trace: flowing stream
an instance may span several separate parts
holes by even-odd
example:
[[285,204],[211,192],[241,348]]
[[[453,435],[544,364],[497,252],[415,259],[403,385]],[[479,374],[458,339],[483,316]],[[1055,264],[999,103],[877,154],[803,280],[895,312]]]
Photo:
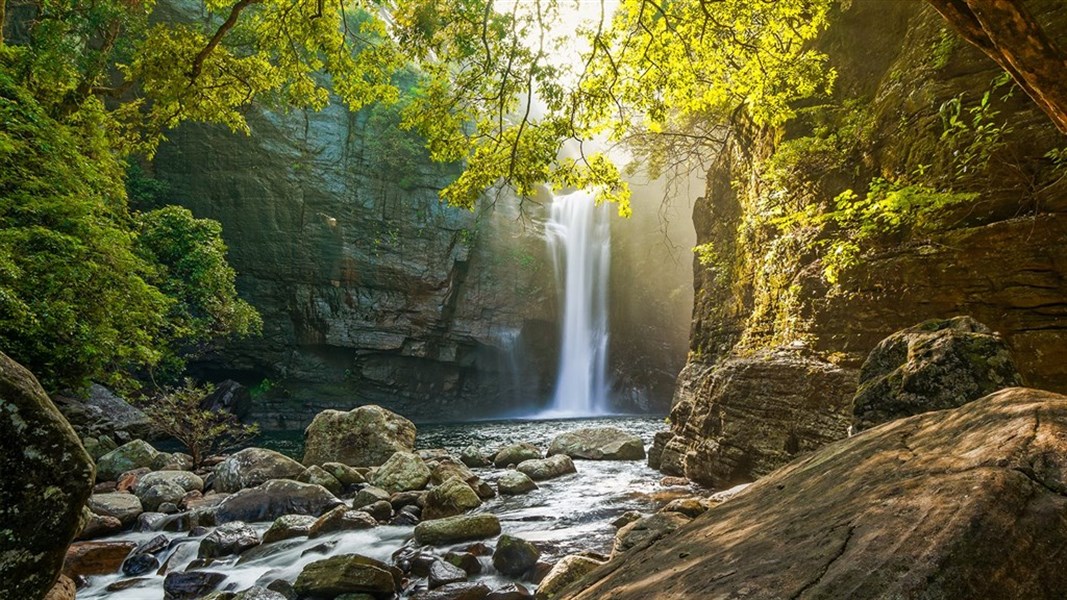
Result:
[[595,206],[592,193],[577,190],[569,194],[557,196],[552,203],[550,219],[547,225],[547,237],[562,298],[563,311],[559,371],[552,402],[544,416],[557,417],[580,417],[608,414],[606,364],[608,344],[608,281],[610,269],[610,229],[605,206]]
[[[661,474],[649,468],[644,461],[575,461],[578,473],[539,483],[539,489],[522,496],[497,496],[475,511],[493,513],[500,518],[503,532],[535,542],[542,550],[542,559],[553,563],[566,554],[589,550],[609,555],[615,531],[610,522],[630,509],[650,513],[675,497],[695,493],[690,487],[665,487],[660,484]],[[256,547],[237,557],[224,558],[205,569],[223,573],[228,577],[220,589],[240,590],[280,578],[293,582],[306,564],[331,555],[356,553],[389,562],[393,553],[411,542],[412,527],[382,526],[369,530],[343,532],[310,540],[302,538]],[[462,449],[472,444],[488,452],[518,441],[528,441],[544,449],[555,435],[586,426],[614,426],[640,436],[648,446],[654,433],[663,427],[661,417],[617,417],[596,419],[489,422],[419,426],[417,445],[420,449],[443,448],[457,455]],[[154,600],[162,598],[163,576],[153,574],[126,590],[108,591],[108,586],[129,578],[119,574],[91,577],[88,587],[78,591],[78,599],[105,598],[112,600]],[[165,533],[171,539],[170,570],[183,570],[195,559],[202,536],[189,536],[185,533]],[[302,454],[302,437],[295,433],[262,439],[259,444],[298,457]],[[471,578],[495,587],[511,580],[493,570],[489,557],[483,557],[483,574]],[[105,540],[147,541],[160,532],[128,532]],[[489,467],[474,471],[492,486],[506,470]],[[259,523],[254,525],[261,534],[271,524]],[[449,548],[436,549],[441,555]]]

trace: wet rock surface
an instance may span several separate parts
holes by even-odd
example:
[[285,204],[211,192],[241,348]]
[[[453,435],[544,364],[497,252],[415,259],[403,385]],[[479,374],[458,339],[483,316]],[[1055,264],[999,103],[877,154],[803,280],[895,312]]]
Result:
[[[606,554],[614,531],[599,505],[656,508],[666,501],[657,497],[659,476],[638,461],[590,463],[583,477],[550,479],[524,496],[480,497],[471,485],[496,487],[508,471],[491,467],[470,468],[456,458],[465,446],[436,447],[416,453],[430,471],[430,481],[424,489],[391,493],[366,483],[347,486],[340,499],[320,487],[291,480],[275,480],[228,495],[211,491],[212,467],[198,472],[208,492],[196,491],[196,481],[176,473],[139,470],[131,474],[127,489],[137,490],[156,481],[192,486],[175,514],[143,513],[137,522],[138,532],[122,533],[117,540],[137,541],[138,548],[110,573],[92,575],[79,596],[88,599],[135,600],[159,595],[166,574],[204,571],[221,574],[226,578],[208,591],[208,582],[188,581],[189,587],[206,583],[201,596],[213,600],[232,600],[242,594],[256,599],[265,587],[296,598],[292,587],[309,564],[354,552],[385,564],[404,597],[452,598],[500,593],[503,598],[525,598],[558,559],[572,549],[594,548]],[[475,512],[434,520],[435,493],[445,499],[454,498],[458,489]],[[327,501],[321,517],[295,514],[309,490]],[[374,477],[375,470],[345,466],[345,470]],[[247,525],[232,521],[238,510],[248,511]],[[642,421],[641,430],[650,438],[655,421]],[[528,544],[525,531],[540,541],[546,536],[555,541]],[[560,430],[537,423],[536,427],[556,433]],[[230,537],[236,541],[231,548],[221,548]],[[275,510],[288,513],[281,517],[271,517]],[[431,566],[437,572],[430,584]],[[264,542],[255,545],[257,532]],[[171,581],[172,593],[180,593]],[[486,442],[485,448],[501,446]]]
[[474,540],[490,538],[500,534],[501,530],[500,521],[496,516],[488,514],[463,515],[422,522],[415,527],[414,534],[416,542],[427,545],[442,545]]
[[393,575],[385,564],[371,558],[353,554],[349,554],[330,558],[311,563],[302,570],[294,585],[295,590],[301,597],[319,597],[334,598],[343,594],[367,592],[374,595],[395,593],[396,583]]

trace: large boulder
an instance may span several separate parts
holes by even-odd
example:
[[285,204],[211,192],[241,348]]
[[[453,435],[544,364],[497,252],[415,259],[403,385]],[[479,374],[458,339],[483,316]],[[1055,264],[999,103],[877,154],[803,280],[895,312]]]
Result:
[[596,427],[580,429],[558,435],[551,441],[547,455],[565,454],[574,459],[601,460],[641,460],[645,458],[644,444],[640,437],[613,427]]
[[538,488],[537,484],[526,474],[515,470],[510,470],[500,477],[497,483],[499,492],[504,495],[521,495],[532,491]]
[[368,405],[346,412],[327,410],[319,413],[305,431],[305,453],[303,461],[305,465],[321,465],[328,462],[337,462],[352,466],[363,467],[380,466],[396,452],[411,452],[414,448],[416,429],[412,422],[399,415],[375,405]]
[[1022,385],[1022,380],[1005,342],[989,328],[966,315],[946,320],[932,320],[892,334],[874,348],[860,370],[859,387],[853,401],[853,431],[860,431],[891,420],[929,411],[956,407],[1004,388]]
[[101,481],[115,481],[124,473],[141,468],[151,468],[153,461],[159,453],[155,448],[145,441],[138,439],[127,443],[101,457],[96,463],[97,471],[97,479]]
[[540,481],[550,479],[577,472],[574,464],[570,457],[564,454],[558,454],[545,459],[533,459],[524,461],[518,464],[516,470],[527,475],[531,479],[535,481]]
[[414,530],[414,537],[417,544],[424,545],[444,545],[461,542],[490,538],[500,534],[501,529],[499,520],[495,515],[484,514],[462,515],[422,522],[417,525]]
[[372,476],[371,483],[375,486],[392,493],[419,490],[423,489],[430,482],[431,472],[421,457],[412,452],[396,452],[382,464]]
[[227,497],[219,503],[215,511],[216,521],[221,524],[233,521],[258,522],[272,521],[282,516],[291,514],[308,515],[317,517],[345,503],[321,486],[288,480],[272,480],[255,487],[242,490]]
[[152,487],[163,483],[167,483],[175,485],[187,492],[194,491],[203,491],[204,487],[204,482],[201,477],[189,471],[175,470],[163,470],[145,474],[138,479],[134,487],[134,493],[140,495]]
[[300,597],[316,597],[333,598],[345,594],[368,593],[377,596],[391,596],[397,589],[394,577],[388,566],[374,559],[354,554],[348,554],[328,558],[308,564],[299,575],[294,586],[295,590]]
[[244,522],[234,521],[219,526],[204,538],[199,545],[198,557],[210,559],[227,556],[241,553],[260,544],[260,537],[254,528]]
[[144,510],[138,497],[132,494],[122,493],[105,493],[103,494],[94,494],[87,500],[87,506],[94,514],[106,517],[113,517],[117,519],[124,525],[131,525]]
[[492,557],[493,564],[497,571],[506,575],[514,577],[519,577],[533,568],[542,554],[532,543],[523,539],[505,534],[500,537]]
[[510,465],[516,465],[527,460],[538,459],[542,457],[541,450],[532,444],[523,442],[509,445],[503,448],[497,452],[493,459],[493,465],[501,469]]
[[307,537],[313,524],[316,522],[316,518],[308,515],[286,515],[276,519],[272,524],[264,533],[262,537],[262,543],[267,544],[278,541],[300,537]]
[[305,467],[298,462],[278,452],[266,449],[253,447],[241,450],[228,457],[216,467],[214,488],[219,492],[230,493],[256,486],[273,479],[296,479],[305,471]]
[[476,492],[466,483],[457,476],[452,476],[450,479],[430,490],[425,499],[425,506],[422,513],[422,518],[427,520],[436,519],[457,515],[481,506],[482,502]]
[[691,363],[682,374],[671,413],[669,434],[655,436],[652,451],[659,469],[669,475],[683,476],[712,488],[722,489],[763,476],[804,454],[847,436],[852,402],[856,387],[856,372],[813,356],[802,348],[779,348],[759,352],[749,356],[729,358],[707,368]]
[[107,388],[98,384],[92,384],[84,396],[73,397],[56,395],[52,398],[57,407],[78,433],[91,437],[115,438],[125,442],[133,438],[150,438],[157,433],[151,421],[145,413],[111,391]]
[[74,431],[53,404],[30,372],[4,354],[0,352],[0,471],[3,475],[0,479],[0,598],[42,598],[56,583],[67,547],[81,528],[82,507],[91,493],[94,476],[93,463]]
[[633,550],[608,564],[603,578],[571,592],[567,598],[629,600],[648,598],[648,581],[656,581],[657,598],[728,598],[742,588],[750,600],[781,598],[937,598],[947,600],[994,598],[1060,599],[1067,588],[1067,571],[1052,553],[1067,545],[1067,396],[1023,388],[1011,388],[952,410],[931,412],[888,423],[830,445],[771,474],[644,550]]

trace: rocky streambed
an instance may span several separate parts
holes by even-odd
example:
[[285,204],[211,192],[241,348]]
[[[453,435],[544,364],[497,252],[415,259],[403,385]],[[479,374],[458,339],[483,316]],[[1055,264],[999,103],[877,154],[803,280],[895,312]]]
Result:
[[[196,474],[183,470],[181,455],[160,453],[138,442],[131,443],[98,460],[102,477],[116,480],[98,484],[87,529],[69,553],[65,572],[81,585],[77,597],[140,600],[152,598],[276,599],[353,597],[448,598],[500,598],[551,597],[554,589],[628,548],[671,530],[689,518],[678,511],[701,512],[706,506],[688,498],[701,493],[685,480],[663,477],[645,464],[645,448],[663,421],[645,418],[436,425],[416,429],[408,421],[376,407],[363,407],[349,413],[333,413],[312,425],[307,442],[282,436],[262,441],[268,448],[245,449]],[[643,515],[652,515],[674,500],[675,513],[635,523]],[[304,458],[304,465],[282,453]]]

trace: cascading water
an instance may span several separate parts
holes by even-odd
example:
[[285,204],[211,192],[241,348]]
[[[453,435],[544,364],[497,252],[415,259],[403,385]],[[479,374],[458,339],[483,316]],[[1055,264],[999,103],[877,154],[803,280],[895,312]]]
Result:
[[555,197],[551,207],[551,216],[546,228],[548,242],[562,299],[563,314],[559,371],[553,399],[545,416],[587,416],[607,413],[607,389],[606,362],[608,343],[607,312],[608,282],[610,266],[610,229],[605,206],[596,207],[591,192],[577,191]]

